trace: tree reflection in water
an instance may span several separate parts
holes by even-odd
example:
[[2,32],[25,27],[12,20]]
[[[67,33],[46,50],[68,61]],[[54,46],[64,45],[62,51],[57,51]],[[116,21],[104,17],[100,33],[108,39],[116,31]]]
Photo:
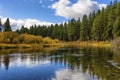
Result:
[[45,52],[41,51],[33,51],[33,54],[30,50],[30,52],[17,52],[15,53],[14,51],[11,53],[8,52],[7,54],[5,53],[0,53],[0,67],[2,70],[3,66],[5,70],[9,70],[9,68],[17,66],[18,67],[24,66],[25,67],[33,67],[46,64],[47,65],[52,65],[56,66],[56,64],[63,65],[64,65],[64,68],[62,69],[58,69],[54,72],[55,76],[56,77],[51,77],[48,79],[57,80],[95,80],[119,80],[120,78],[120,68],[119,70],[120,64],[120,57],[119,59],[120,54],[119,51],[115,50],[112,51],[111,49],[107,48],[71,48],[61,48],[59,49]]

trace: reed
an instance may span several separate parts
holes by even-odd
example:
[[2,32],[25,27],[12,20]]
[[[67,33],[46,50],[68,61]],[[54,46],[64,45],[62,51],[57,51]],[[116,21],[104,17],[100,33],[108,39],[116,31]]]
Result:
[[99,41],[100,42],[94,41],[75,41],[71,42],[67,42],[66,45],[67,46],[71,46],[84,47],[111,47],[112,45],[110,42],[106,41],[105,42]]
[[110,42],[106,41],[107,42],[103,42],[89,41],[73,41],[71,42],[63,42],[55,43],[43,44],[45,43],[41,44],[36,44],[38,43],[34,44],[9,44],[1,43],[0,45],[0,49],[6,49],[17,48],[21,48],[19,49],[24,48],[37,48],[50,47],[111,47],[112,45]]

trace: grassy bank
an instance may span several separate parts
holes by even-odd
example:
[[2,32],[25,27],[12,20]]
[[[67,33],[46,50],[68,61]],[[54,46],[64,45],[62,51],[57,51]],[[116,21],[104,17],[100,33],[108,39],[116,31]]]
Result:
[[[90,46],[95,47],[111,47],[111,42],[105,41],[107,42],[102,42],[98,41],[100,42],[94,41],[75,41],[67,42],[63,42],[57,39],[53,39],[49,37],[45,37],[32,35],[28,34],[19,34],[15,32],[0,32],[0,37],[1,35],[0,42],[0,49],[5,49],[14,48],[12,49],[17,48],[40,48],[44,47],[42,48],[47,47],[70,47],[70,46],[74,47],[72,46],[77,47],[75,46],[80,47],[78,46],[85,47],[92,47]],[[114,44],[118,44],[120,40],[118,39],[114,41],[113,40]]]
[[62,43],[46,44],[10,44],[0,43],[0,49],[19,49],[17,48],[21,49],[30,48],[37,49],[45,47],[64,47],[66,45]]
[[18,48],[22,49],[23,48],[37,48],[50,47],[110,47],[113,45],[109,42],[103,42],[89,41],[75,41],[73,42],[63,42],[59,43],[47,44],[9,44],[1,43],[0,45],[0,49],[5,49]]
[[24,48],[41,48],[42,46],[38,44],[7,44],[4,43],[0,44],[0,49],[6,49],[17,48],[21,48],[19,49]]
[[66,46],[71,46],[84,47],[112,47],[112,46],[111,42],[105,41],[107,42],[103,42],[99,41],[100,42],[94,41],[75,41],[73,42],[68,42],[67,41]]

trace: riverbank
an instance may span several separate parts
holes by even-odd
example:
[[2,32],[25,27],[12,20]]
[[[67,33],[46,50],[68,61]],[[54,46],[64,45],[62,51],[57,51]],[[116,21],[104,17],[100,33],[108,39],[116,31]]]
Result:
[[35,44],[7,44],[4,43],[0,44],[0,49],[10,49],[21,48],[19,49],[26,48],[41,48],[42,46],[43,45]]
[[73,42],[67,42],[66,45],[69,46],[76,46],[80,47],[78,46],[83,47],[112,47],[112,46],[111,42],[107,41],[104,42],[102,41],[97,42],[99,41],[75,41]]
[[9,44],[1,43],[0,45],[0,49],[10,49],[13,48],[11,49],[19,48],[21,49],[24,48],[22,49],[27,48],[37,48],[50,47],[112,47],[112,44],[109,42],[108,41],[104,42],[88,41],[73,41],[71,42],[64,42],[52,44]]

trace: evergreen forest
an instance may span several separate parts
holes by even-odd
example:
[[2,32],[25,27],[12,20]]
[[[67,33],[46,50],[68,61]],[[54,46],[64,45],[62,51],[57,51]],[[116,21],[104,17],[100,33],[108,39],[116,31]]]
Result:
[[[22,26],[21,29],[14,31],[20,34],[22,34],[26,33],[32,35],[45,37],[49,37],[53,39],[58,39],[62,41],[78,41],[76,40],[85,41],[109,41],[114,39],[120,36],[120,2],[119,2],[116,0],[113,2],[111,1],[109,5],[105,9],[99,10],[96,12],[94,11],[88,15],[84,15],[82,19],[74,19],[74,18],[66,22],[59,24],[52,24],[49,26],[42,25],[44,26],[37,25],[33,25],[29,28]],[[4,31],[11,31],[11,28],[9,18],[8,18],[4,24]],[[1,26],[1,21],[0,24]]]

